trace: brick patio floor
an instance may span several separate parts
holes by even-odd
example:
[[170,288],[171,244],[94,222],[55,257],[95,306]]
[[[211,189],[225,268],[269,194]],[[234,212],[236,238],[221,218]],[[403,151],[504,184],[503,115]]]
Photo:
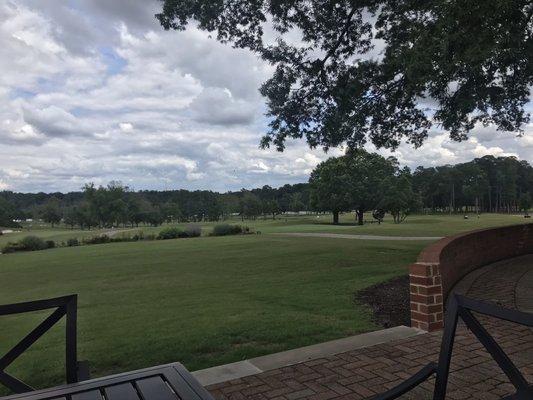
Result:
[[[322,400],[335,399],[364,399],[391,388],[417,371],[428,362],[437,360],[441,337],[441,332],[435,332],[310,361],[207,387],[217,399],[295,400],[300,399]],[[448,399],[498,399],[513,392],[513,387],[477,339],[465,327],[458,327],[447,394]],[[466,292],[467,296],[497,302],[508,307],[516,308],[515,293],[517,283],[533,266],[533,255],[507,262],[497,268],[489,268],[476,278]],[[529,382],[533,382],[533,330],[511,323],[493,320],[486,317],[481,321],[520,369]],[[431,399],[432,379],[401,399]]]

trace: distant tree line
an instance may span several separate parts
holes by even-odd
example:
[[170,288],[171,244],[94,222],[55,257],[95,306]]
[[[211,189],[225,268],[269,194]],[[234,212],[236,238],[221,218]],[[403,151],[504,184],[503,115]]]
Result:
[[0,226],[14,226],[13,220],[41,219],[53,226],[62,222],[72,228],[86,229],[119,226],[132,226],[147,225],[158,226],[165,222],[186,222],[217,221],[226,219],[232,215],[237,215],[243,219],[271,218],[275,219],[278,215],[289,211],[296,212],[308,210],[309,190],[307,184],[286,185],[276,189],[269,186],[251,190],[242,190],[238,192],[218,193],[210,191],[192,191],[184,190],[162,191],[134,191],[119,182],[114,181],[105,186],[96,186],[91,183],[84,186],[81,192],[61,193],[16,193],[8,191],[0,192]]
[[339,222],[339,213],[355,211],[357,222],[363,223],[364,213],[373,210],[390,212],[395,222],[401,222],[411,212],[453,213],[468,212],[521,212],[531,209],[533,189],[533,168],[528,162],[509,157],[486,156],[466,163],[436,167],[419,167],[413,171],[406,167],[402,168],[394,157],[387,158],[361,150],[353,150],[341,157],[333,157],[318,165],[312,173],[308,182],[274,188],[266,186],[257,189],[223,193],[208,191],[171,190],[163,191],[134,191],[119,182],[111,182],[106,186],[85,185],[81,192],[59,193],[17,193],[9,191],[0,191],[0,226],[15,226],[11,221],[38,218],[54,225],[62,222],[68,226],[89,229],[96,227],[158,225],[164,222],[192,222],[225,220],[232,215],[243,219],[276,218],[282,213],[308,211],[333,213],[334,222]]
[[424,207],[432,211],[451,212],[475,211],[484,212],[519,212],[530,208],[531,198],[533,191],[533,167],[525,160],[520,161],[513,157],[502,157],[486,156],[467,163],[430,168],[418,167],[412,175],[413,189],[421,195]]
[[339,212],[355,211],[358,223],[362,225],[364,213],[371,210],[379,210],[389,212],[396,223],[402,222],[409,213],[416,212],[448,213],[489,212],[526,212],[531,208],[533,188],[533,168],[525,161],[520,161],[513,157],[502,157],[486,156],[467,163],[437,167],[418,167],[413,173],[408,167],[400,168],[398,161],[393,157],[386,158],[359,149],[349,151],[345,156],[331,158],[317,166],[310,176],[311,209],[332,211],[334,224],[339,222]]

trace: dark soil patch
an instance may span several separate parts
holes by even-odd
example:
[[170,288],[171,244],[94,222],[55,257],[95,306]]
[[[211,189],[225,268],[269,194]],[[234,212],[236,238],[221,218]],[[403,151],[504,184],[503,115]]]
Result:
[[357,303],[367,305],[372,309],[375,322],[380,325],[386,328],[402,325],[410,326],[410,312],[409,289],[409,276],[405,275],[369,287],[355,293],[354,298]]

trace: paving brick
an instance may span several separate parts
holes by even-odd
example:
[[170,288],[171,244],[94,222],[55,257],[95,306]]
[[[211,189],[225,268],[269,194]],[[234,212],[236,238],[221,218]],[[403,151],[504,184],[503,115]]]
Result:
[[[212,386],[208,388],[217,400],[296,400],[300,399],[319,400],[358,400],[368,398],[390,389],[416,372],[428,362],[437,360],[441,339],[441,332],[433,332],[414,337],[377,345],[307,362]],[[448,387],[447,399],[459,400],[466,399],[499,399],[514,392],[514,388],[477,339],[460,322],[455,341]],[[533,384],[533,330],[515,324],[478,315],[480,320],[516,364],[529,382]],[[497,269],[481,276],[469,290],[468,296],[484,300],[496,301],[510,308],[515,308],[514,292],[517,280],[523,274],[524,270]],[[408,399],[430,398],[434,383],[432,379],[418,387]]]

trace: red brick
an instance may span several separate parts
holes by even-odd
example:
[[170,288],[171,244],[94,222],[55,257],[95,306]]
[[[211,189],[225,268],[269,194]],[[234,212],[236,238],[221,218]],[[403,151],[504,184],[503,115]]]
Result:
[[443,329],[443,321],[441,320],[439,321],[430,323],[427,329],[425,329],[429,332],[432,332]]
[[427,286],[435,284],[433,282],[434,278],[429,277],[411,276],[410,277],[410,283],[412,284],[419,285],[423,285]]
[[443,307],[442,304],[436,304],[430,305],[424,304],[420,304],[417,309],[422,313],[431,314],[440,312],[442,314]]
[[423,303],[424,304],[429,302],[427,301],[432,301],[432,295],[431,297],[423,295],[417,294],[411,294],[410,297],[410,301],[413,302],[419,303]]
[[409,267],[409,271],[410,275],[416,276],[427,277],[431,275],[431,267],[430,265],[416,264],[411,264]]
[[432,322],[431,317],[431,316],[425,313],[417,312],[415,311],[411,311],[411,319],[414,320],[424,322],[428,322],[426,323]]

